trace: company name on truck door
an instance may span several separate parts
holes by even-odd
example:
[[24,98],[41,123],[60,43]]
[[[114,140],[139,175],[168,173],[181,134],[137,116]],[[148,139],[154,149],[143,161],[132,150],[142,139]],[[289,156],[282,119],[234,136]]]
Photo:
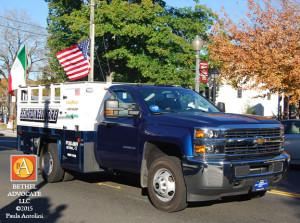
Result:
[[56,109],[48,108],[50,109],[36,108],[22,108],[20,112],[20,120],[23,121],[46,122],[45,123],[49,122],[50,123],[56,123],[57,121],[59,110],[60,109]]

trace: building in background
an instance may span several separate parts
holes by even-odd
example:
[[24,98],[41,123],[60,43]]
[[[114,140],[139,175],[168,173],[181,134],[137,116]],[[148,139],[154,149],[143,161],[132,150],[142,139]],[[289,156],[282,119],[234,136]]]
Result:
[[260,97],[268,92],[263,93],[253,90],[241,90],[235,89],[229,85],[219,85],[217,88],[216,103],[221,102],[225,103],[226,107],[226,112],[229,113],[248,114],[252,114],[269,117],[276,118],[278,117],[278,105],[279,101],[278,98],[278,94],[273,94],[266,97]]

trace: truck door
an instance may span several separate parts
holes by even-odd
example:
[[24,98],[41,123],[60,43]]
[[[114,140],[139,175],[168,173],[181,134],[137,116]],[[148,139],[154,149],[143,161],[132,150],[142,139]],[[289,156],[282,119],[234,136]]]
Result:
[[[137,158],[139,135],[139,119],[129,118],[105,119],[105,117],[98,127],[98,145],[97,154],[100,162],[111,167],[118,168],[136,170],[138,169],[138,163]],[[120,107],[125,107],[132,104],[136,102],[132,96],[129,91],[123,90],[116,90],[109,93],[110,94],[108,98],[118,100]]]

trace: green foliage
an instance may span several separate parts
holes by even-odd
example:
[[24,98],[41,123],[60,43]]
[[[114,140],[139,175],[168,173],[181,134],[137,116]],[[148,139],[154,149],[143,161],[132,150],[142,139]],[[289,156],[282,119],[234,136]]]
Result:
[[249,100],[247,100],[244,106],[243,113],[245,114],[252,115],[256,115],[256,111],[254,107],[251,105],[251,101]]
[[83,33],[73,33],[69,26],[65,21],[65,16],[70,15],[73,10],[80,10],[83,2],[80,0],[45,0],[45,2],[48,2],[49,12],[47,20],[48,25],[47,29],[51,36],[47,39],[47,43],[49,47],[50,51],[49,57],[53,59],[49,61],[50,69],[50,73],[54,73],[56,77],[55,82],[61,82],[68,81],[68,78],[58,61],[55,54],[60,51],[67,48],[72,46],[78,43]]
[[245,114],[256,115],[256,113],[255,108],[251,107],[247,107]]
[[[207,41],[206,33],[210,28],[216,18],[212,11],[203,6],[199,5],[194,9],[190,8],[179,9],[166,6],[165,2],[161,0],[153,0],[124,1],[120,0],[100,1],[96,0],[95,13],[95,80],[103,80],[105,76],[110,76],[113,74],[114,81],[131,82],[142,82],[185,85],[194,86],[195,66],[195,53],[191,45],[192,40],[197,34]],[[71,46],[89,37],[89,23],[90,9],[86,1],[49,0],[49,5],[48,30],[53,35],[48,41],[53,59],[51,66],[52,71],[57,71],[59,79],[64,79],[66,76],[55,58],[55,53],[63,49]]]

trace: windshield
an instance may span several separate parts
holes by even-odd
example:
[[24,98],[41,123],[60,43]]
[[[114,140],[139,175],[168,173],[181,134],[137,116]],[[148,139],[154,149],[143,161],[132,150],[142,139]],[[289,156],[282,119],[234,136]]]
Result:
[[220,111],[204,98],[192,90],[188,89],[171,88],[164,88],[155,87],[151,88],[144,88],[138,89],[148,107],[150,111],[155,113],[176,112],[192,113],[195,112],[218,112]]

